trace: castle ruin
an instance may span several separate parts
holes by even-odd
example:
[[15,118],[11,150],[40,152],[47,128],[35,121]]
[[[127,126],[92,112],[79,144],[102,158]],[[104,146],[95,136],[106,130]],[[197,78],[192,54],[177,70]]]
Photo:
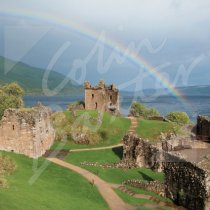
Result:
[[210,142],[210,118],[203,116],[198,116],[197,121],[197,127],[196,129],[197,139],[208,142]]
[[45,152],[45,151],[49,149],[53,143],[55,138],[55,132],[50,122],[51,110],[48,108],[41,105],[37,105],[39,106],[30,109],[26,108],[18,109],[9,109],[5,110],[4,114],[0,122],[0,150],[14,152],[19,154],[23,154],[30,157],[35,158],[42,156]]
[[103,112],[110,112],[114,114],[118,114],[120,111],[119,95],[119,91],[114,84],[110,85],[111,86],[106,86],[104,81],[102,79],[97,86],[93,87],[91,86],[90,82],[86,81],[84,85],[85,91],[85,109],[88,110],[97,110]]
[[165,196],[173,200],[176,204],[184,207],[190,210],[210,210],[210,148],[208,143],[193,140],[192,148],[184,149],[177,151],[174,150],[166,151],[161,142],[153,142],[148,140],[144,140],[132,134],[129,134],[124,137],[123,142],[124,142],[123,149],[123,160],[132,164],[136,167],[144,167],[149,168],[156,171],[163,171],[165,178]]

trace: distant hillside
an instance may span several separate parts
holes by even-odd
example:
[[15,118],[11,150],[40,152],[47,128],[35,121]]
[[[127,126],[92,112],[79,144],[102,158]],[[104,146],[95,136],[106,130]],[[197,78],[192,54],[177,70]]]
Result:
[[[0,85],[11,82],[16,82],[24,88],[26,95],[42,95],[44,94],[42,88],[42,81],[45,70],[32,67],[23,63],[19,62],[18,63],[6,58],[0,57]],[[72,95],[81,94],[83,90],[82,91],[82,86],[76,85],[73,81],[69,81],[67,85],[63,88],[59,94],[60,95]],[[65,76],[59,73],[52,71],[50,74],[48,82],[48,86],[50,89],[54,89],[58,85],[64,80]],[[5,67],[5,61],[7,65],[12,66],[12,69],[6,74],[4,73]]]
[[[175,88],[183,94],[183,95],[188,96],[193,96],[206,97],[210,97],[210,85],[208,86],[197,86],[179,87]],[[173,94],[168,91],[170,90],[164,89],[160,89],[154,90],[156,89],[144,89],[146,90],[135,92],[137,93],[131,92],[121,91],[121,95],[125,97],[133,97],[134,95],[137,96],[141,97],[152,96],[170,96]]]
[[189,96],[206,96],[210,97],[210,86],[191,86],[187,87],[182,87],[177,89],[180,90],[184,95]]

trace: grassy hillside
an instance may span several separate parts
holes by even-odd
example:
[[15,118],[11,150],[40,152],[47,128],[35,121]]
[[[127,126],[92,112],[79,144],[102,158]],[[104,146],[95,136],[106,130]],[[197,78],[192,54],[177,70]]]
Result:
[[[62,141],[64,136],[68,136],[68,140],[63,148],[67,149],[84,148],[94,147],[98,147],[114,145],[120,143],[123,137],[127,132],[130,126],[130,120],[126,118],[122,117],[115,117],[108,113],[104,113],[102,117],[102,121],[101,126],[98,121],[99,113],[94,110],[81,110],[76,112],[76,116],[73,116],[73,113],[69,111],[65,111],[64,113],[55,113],[52,119],[54,126],[56,130],[56,138]],[[85,145],[75,144],[72,138],[72,132],[84,132],[85,129],[86,133],[91,133],[91,139],[90,139],[93,144]],[[60,141],[57,141],[51,149],[56,149]],[[80,127],[84,129],[76,130]]]
[[171,122],[166,122],[151,120],[145,120],[141,119],[143,120],[139,120],[138,126],[136,130],[137,133],[140,137],[144,139],[148,139],[152,141],[158,140],[162,132],[163,133],[171,133],[178,132],[179,128],[179,126],[178,125]]
[[[65,168],[56,165],[51,163],[43,172],[33,185],[29,185],[29,180],[34,174],[33,168],[34,160],[22,155],[17,155],[12,153],[8,153],[4,152],[3,154],[11,158],[16,162],[17,168],[12,174],[8,176],[9,187],[5,189],[0,189],[0,210],[62,210],[66,209],[77,210],[77,209],[84,210],[107,210],[108,206],[102,198],[97,189],[93,186],[81,176]],[[45,159],[40,158],[38,162],[39,167],[41,167]]]
[[[0,85],[11,82],[17,82],[24,88],[26,95],[43,95],[42,84],[42,82],[45,70],[32,67],[23,63],[19,62],[17,63],[11,60],[1,57],[0,58]],[[70,95],[74,94],[74,95],[82,92],[82,87],[75,84],[74,85],[72,81],[69,81],[67,85],[63,88],[59,94],[60,95]],[[58,85],[64,80],[65,76],[56,72],[52,71],[49,77],[48,86],[50,89],[54,89]],[[9,72],[5,74],[5,64],[12,67],[10,71]]]

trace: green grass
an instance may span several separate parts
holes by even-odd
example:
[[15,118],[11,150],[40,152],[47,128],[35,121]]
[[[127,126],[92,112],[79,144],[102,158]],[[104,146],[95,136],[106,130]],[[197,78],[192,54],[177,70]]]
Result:
[[134,192],[138,194],[151,195],[149,196],[155,197],[159,199],[164,202],[172,202],[170,199],[163,197],[157,194],[156,193],[141,189],[141,188],[134,187],[129,185],[126,185],[127,188],[130,189]]
[[[2,85],[6,83],[14,82],[18,82],[25,91],[26,95],[44,95],[43,91],[42,84],[43,77],[46,70],[33,67],[30,66],[20,62],[16,62],[6,58],[0,57],[0,85]],[[71,80],[65,85],[65,87],[57,94],[60,95],[74,95],[81,94],[83,90],[84,89],[80,86],[75,85]],[[51,71],[49,76],[48,83],[48,87],[52,90],[56,88],[65,78],[65,76],[61,74],[54,71]],[[5,69],[5,65],[6,67],[10,67],[12,68]],[[8,69],[10,70],[5,74],[5,70],[9,70]]]
[[[149,200],[145,199],[133,198],[135,197],[130,196],[124,192],[120,191],[122,190],[116,189],[115,188],[115,192],[127,203],[133,205],[138,206],[146,204],[155,204],[155,203]],[[145,208],[141,208],[139,209],[143,209]]]
[[[90,116],[91,120],[91,121],[83,119],[77,124],[78,126],[82,125],[94,130],[94,132],[103,131],[106,133],[106,137],[103,139],[101,139],[99,143],[94,145],[80,145],[76,144],[71,140],[67,141],[63,147],[63,149],[76,149],[81,148],[100,147],[114,145],[120,143],[124,136],[127,132],[130,127],[130,120],[126,118],[122,117],[115,117],[108,113],[103,113],[102,124],[98,126],[97,120],[96,120],[99,114],[96,110],[92,111],[82,110],[84,111],[77,111],[76,115],[78,116],[74,117],[73,117],[71,112],[67,111],[66,110],[65,115],[67,119],[67,121],[64,126],[69,125],[71,125],[76,122],[80,118],[82,119],[81,115],[82,116]],[[61,144],[57,140],[51,149],[58,149],[57,147]]]
[[157,121],[153,120],[146,120],[140,119],[136,131],[139,136],[144,139],[148,139],[152,141],[158,140],[159,136],[160,136],[161,132],[164,133],[172,133],[177,132],[178,128],[178,127],[176,124],[168,122]]
[[[57,210],[69,209],[74,210],[80,209],[83,210],[102,210],[109,209],[107,205],[100,195],[96,188],[87,181],[82,177],[76,173],[51,163],[43,172],[33,185],[29,185],[29,180],[34,174],[32,166],[33,166],[33,160],[22,155],[16,155],[12,153],[3,153],[14,159],[17,165],[17,170],[7,177],[9,184],[9,189],[0,189],[0,209],[3,210]],[[41,166],[44,160],[43,159],[39,159],[38,165]]]
[[88,170],[93,173],[97,175],[104,180],[111,183],[121,184],[124,181],[131,179],[153,180],[158,180],[163,181],[164,178],[162,173],[153,172],[152,170],[144,168],[126,169],[109,169],[111,168],[105,169],[101,168],[92,166],[86,166],[79,164],[82,162],[87,161],[91,162],[108,163],[112,163],[120,161],[122,156],[122,148],[117,148],[119,149],[110,149],[98,151],[93,151],[75,152],[69,153],[69,155],[64,159],[68,162],[72,163]]

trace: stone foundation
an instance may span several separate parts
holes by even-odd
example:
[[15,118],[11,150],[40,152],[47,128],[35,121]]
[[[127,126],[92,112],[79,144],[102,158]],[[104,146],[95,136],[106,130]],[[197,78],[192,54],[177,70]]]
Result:
[[46,150],[50,148],[54,141],[55,133],[50,121],[51,112],[49,108],[40,105],[31,109],[9,109],[5,111],[3,116],[0,122],[0,150],[8,151],[26,155],[27,156],[35,158],[42,156]]

